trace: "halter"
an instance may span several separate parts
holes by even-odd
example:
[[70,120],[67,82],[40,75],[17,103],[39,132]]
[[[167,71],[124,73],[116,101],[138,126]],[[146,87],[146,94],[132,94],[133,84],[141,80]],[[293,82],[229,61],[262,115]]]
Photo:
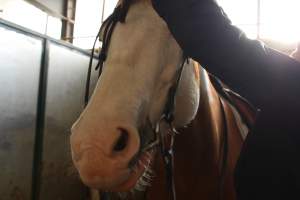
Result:
[[[174,160],[173,147],[175,136],[177,132],[173,125],[174,118],[175,102],[175,98],[182,73],[184,64],[189,61],[187,57],[183,55],[182,63],[177,73],[177,77],[175,82],[170,88],[168,92],[167,100],[162,114],[159,121],[154,125],[156,126],[151,125],[154,133],[155,137],[154,141],[149,144],[140,151],[145,152],[158,146],[160,147],[161,154],[163,157],[166,173],[167,189],[170,192],[171,200],[176,200],[176,196],[174,179],[173,172]],[[132,0],[124,0],[121,4],[116,7],[114,11],[102,24],[106,25],[101,27],[94,42],[90,59],[87,77],[85,95],[85,107],[88,103],[89,97],[89,91],[93,59],[95,51],[95,47],[96,43],[99,38],[102,31],[103,31],[103,42],[101,50],[99,56],[99,60],[97,64],[95,69],[98,70],[99,68],[99,77],[102,72],[103,65],[107,57],[108,50],[112,35],[115,27],[118,22],[125,23],[125,19],[130,5]],[[165,122],[168,126],[168,134],[164,134],[161,130],[161,124]],[[104,192],[101,196],[101,199],[108,199],[108,194]]]

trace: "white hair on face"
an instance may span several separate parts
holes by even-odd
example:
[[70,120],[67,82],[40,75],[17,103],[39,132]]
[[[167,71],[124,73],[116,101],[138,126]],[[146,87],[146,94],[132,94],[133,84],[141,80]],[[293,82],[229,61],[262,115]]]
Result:
[[[103,71],[96,88],[85,111],[82,113],[83,119],[80,124],[82,129],[87,129],[91,127],[98,129],[100,119],[108,124],[117,122],[128,123],[133,126],[137,127],[144,123],[147,117],[154,124],[159,120],[164,108],[169,88],[173,84],[182,60],[182,51],[176,41],[172,36],[163,20],[156,14],[149,1],[137,1],[131,5],[124,24],[118,23],[113,33],[108,52],[108,56],[104,66]],[[194,62],[190,62],[190,64],[186,64],[183,71],[176,98],[175,115],[175,125],[178,127],[188,124],[195,116],[199,105],[199,81],[195,72]]]
[[[148,177],[147,173],[140,176],[141,170],[135,170],[139,161],[143,161],[143,155],[138,155],[141,149],[148,143],[147,138],[151,141],[153,134],[152,129],[159,121],[162,116],[168,97],[169,90],[176,82],[183,59],[183,52],[169,31],[167,25],[157,14],[152,7],[151,2],[147,0],[139,1],[133,1],[127,14],[125,23],[117,23],[113,31],[102,73],[92,96],[86,108],[72,128],[71,142],[73,159],[82,179],[88,185],[96,185],[100,188],[107,188],[132,187],[123,182],[128,179],[130,183],[129,175],[134,182],[139,177]],[[186,125],[195,117],[199,104],[199,70],[193,61],[183,67],[184,68],[175,99],[175,119],[174,124],[176,128]],[[149,182],[139,178],[136,189],[141,189]],[[123,144],[119,151],[119,143],[120,139]],[[132,160],[138,161],[131,166]],[[126,138],[123,142],[123,134]],[[133,177],[130,172],[134,172]],[[80,156],[82,152],[86,153]]]

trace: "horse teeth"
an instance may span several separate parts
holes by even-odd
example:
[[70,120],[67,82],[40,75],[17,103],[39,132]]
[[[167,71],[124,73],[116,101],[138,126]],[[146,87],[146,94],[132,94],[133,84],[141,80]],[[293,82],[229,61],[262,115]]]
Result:
[[149,170],[147,170],[147,173],[153,177],[155,177],[155,172],[149,168]]
[[149,186],[149,183],[145,181],[142,179],[140,179],[139,182],[140,185],[143,186]]
[[139,160],[139,165],[143,167],[145,169],[149,168],[148,167],[143,161]]
[[155,132],[158,133],[160,132],[160,127],[158,123],[155,128]]
[[148,168],[147,171],[148,172],[152,174],[156,174],[155,173],[152,169]]
[[151,172],[149,172],[149,168],[145,170],[145,174],[150,175],[151,175]]
[[139,191],[143,192],[145,189],[143,186],[138,183],[137,183],[134,189],[138,191]]
[[148,159],[146,160],[148,167],[150,165],[151,161],[152,160]]
[[153,178],[150,174],[146,173],[142,176],[149,180],[153,180],[151,179]]

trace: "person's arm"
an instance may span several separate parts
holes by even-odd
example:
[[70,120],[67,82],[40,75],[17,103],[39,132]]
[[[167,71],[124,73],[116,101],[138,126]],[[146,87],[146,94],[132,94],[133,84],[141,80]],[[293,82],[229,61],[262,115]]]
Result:
[[231,22],[223,11],[214,0],[152,0],[154,8],[157,12],[166,22],[172,34],[185,53],[196,60],[211,73],[218,77],[233,89],[250,100],[255,105],[260,108],[269,101],[263,93],[267,91],[271,91],[281,79],[277,77],[279,72],[285,78],[280,69],[283,65],[296,65],[291,61],[280,53],[266,47],[259,41],[248,39],[243,32],[231,24]]

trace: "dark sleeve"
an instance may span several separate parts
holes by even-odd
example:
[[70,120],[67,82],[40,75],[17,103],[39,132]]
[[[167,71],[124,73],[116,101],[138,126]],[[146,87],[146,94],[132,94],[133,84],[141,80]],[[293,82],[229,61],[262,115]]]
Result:
[[[286,56],[267,47],[257,40],[249,40],[242,31],[236,27],[232,25],[230,20],[214,0],[153,0],[153,6],[158,13],[166,22],[172,34],[185,53],[196,60],[211,73],[217,76],[234,90],[248,99],[256,106],[260,108],[264,107],[269,101],[265,94],[266,91],[274,91],[274,87],[285,79],[293,78],[287,71],[282,69],[282,66],[291,66],[291,73],[296,70],[299,75],[300,65]],[[274,98],[282,93],[274,93]]]
[[258,41],[247,39],[244,33],[232,24],[214,0],[153,0],[154,7],[158,13],[166,22],[172,34],[185,53],[195,59],[208,71],[214,74],[234,90],[246,98],[261,110],[255,126],[244,144],[236,170],[235,180],[239,200],[257,199],[299,199],[300,157],[299,158],[300,146],[299,121],[300,117],[300,64],[289,57],[267,47]]

